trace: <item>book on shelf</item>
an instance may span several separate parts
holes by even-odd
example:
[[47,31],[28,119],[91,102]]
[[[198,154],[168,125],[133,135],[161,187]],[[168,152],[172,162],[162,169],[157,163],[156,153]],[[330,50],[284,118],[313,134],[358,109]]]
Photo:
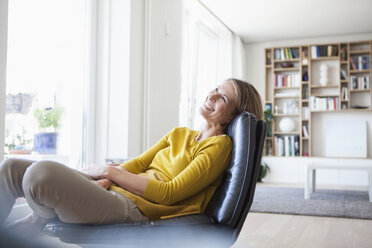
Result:
[[341,90],[341,98],[344,100],[348,100],[349,99],[348,94],[348,88],[346,87],[342,87]]
[[340,75],[342,80],[347,80],[347,74],[346,70],[342,69],[340,69],[340,74],[342,75]]
[[370,69],[370,56],[368,55],[362,55],[360,56],[356,56],[350,57],[350,61],[351,69],[356,70],[366,70]]
[[303,137],[308,138],[309,136],[308,128],[307,125],[303,125],[302,129],[303,128],[302,132],[303,130]]
[[274,87],[279,87],[277,88],[284,87],[299,87],[300,85],[300,80],[299,73],[295,73],[297,74],[274,74]]
[[290,48],[277,48],[276,50],[275,48],[274,56],[275,60],[283,60],[294,59],[298,58],[298,56],[295,50],[296,49]]
[[329,57],[333,56],[337,56],[338,54],[338,50],[337,46],[331,45],[322,45],[320,46],[311,46],[311,52],[312,58],[325,57],[329,56]]
[[275,147],[276,147],[275,151],[275,155],[278,156],[299,156],[299,136],[297,135],[286,135],[282,136],[275,136]]
[[310,99],[310,104],[311,110],[317,111],[330,110],[337,110],[338,102],[338,97],[318,97],[312,96]]
[[351,89],[353,90],[357,90],[370,89],[370,76],[350,76],[350,81]]
[[342,47],[341,50],[341,59],[342,61],[346,61],[347,59],[347,51],[346,47]]
[[302,96],[303,100],[308,100],[309,96],[309,88],[307,87],[303,87],[302,90]]
[[302,107],[302,118],[307,120],[310,119],[310,111],[309,107],[305,106],[306,107]]

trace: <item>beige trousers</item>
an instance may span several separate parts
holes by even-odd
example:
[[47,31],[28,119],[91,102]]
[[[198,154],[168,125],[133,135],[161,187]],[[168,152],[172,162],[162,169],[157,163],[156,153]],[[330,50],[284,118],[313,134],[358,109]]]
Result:
[[104,189],[93,182],[91,177],[83,173],[56,162],[50,161],[41,161],[37,162],[28,160],[18,159],[9,159],[3,161],[0,165],[0,226],[3,224],[10,212],[17,197],[25,197],[36,218],[49,219],[57,217],[62,221],[68,223],[91,224],[101,224],[135,222],[148,221],[147,217],[143,215],[136,205],[125,196],[117,192]]

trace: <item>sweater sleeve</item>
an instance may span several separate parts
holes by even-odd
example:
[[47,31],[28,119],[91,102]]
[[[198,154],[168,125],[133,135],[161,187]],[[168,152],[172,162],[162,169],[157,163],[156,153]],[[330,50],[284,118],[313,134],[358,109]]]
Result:
[[164,205],[170,205],[183,200],[196,194],[215,181],[224,171],[227,167],[230,157],[232,147],[232,143],[229,137],[226,136],[226,140],[223,142],[211,144],[207,146],[198,153],[189,165],[173,179],[167,182],[158,181],[154,179],[150,179],[145,192],[144,197],[146,199],[153,202]]
[[169,146],[169,142],[168,139],[171,134],[171,133],[175,130],[173,129],[161,139],[153,146],[149,149],[137,157],[125,162],[122,164],[120,166],[126,169],[130,172],[134,174],[138,174],[144,172],[148,167],[151,163],[157,153],[161,150]]

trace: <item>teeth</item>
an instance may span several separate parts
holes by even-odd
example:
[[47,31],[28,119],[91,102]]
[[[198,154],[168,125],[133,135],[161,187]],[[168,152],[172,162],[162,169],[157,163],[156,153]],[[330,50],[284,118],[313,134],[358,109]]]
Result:
[[207,103],[206,101],[205,106],[212,111],[214,111],[214,109],[210,106],[208,102]]

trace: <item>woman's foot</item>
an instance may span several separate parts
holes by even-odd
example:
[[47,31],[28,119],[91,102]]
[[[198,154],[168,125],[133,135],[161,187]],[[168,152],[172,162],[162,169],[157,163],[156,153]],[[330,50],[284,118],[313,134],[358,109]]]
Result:
[[40,234],[43,230],[48,220],[43,220],[35,219],[33,215],[31,214],[19,220],[15,220],[6,225],[5,228],[8,231],[17,235],[19,235],[25,238],[31,238],[36,236]]

